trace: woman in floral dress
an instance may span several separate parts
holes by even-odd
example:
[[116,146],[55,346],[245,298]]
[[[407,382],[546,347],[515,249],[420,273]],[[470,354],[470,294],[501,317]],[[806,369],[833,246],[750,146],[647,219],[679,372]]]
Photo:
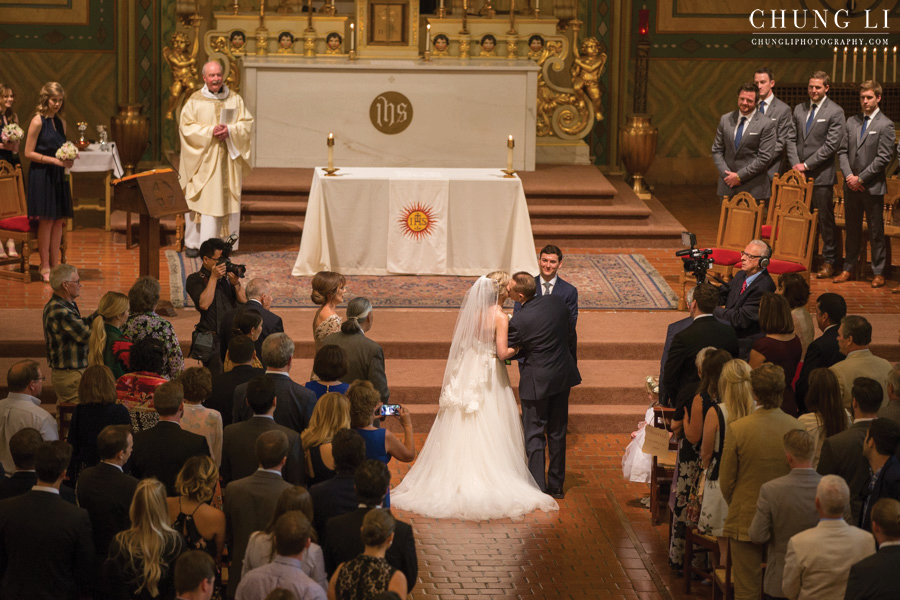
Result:
[[184,369],[183,353],[173,327],[169,321],[162,318],[155,312],[160,299],[160,283],[151,276],[143,276],[136,281],[129,291],[130,315],[123,329],[123,334],[136,343],[147,336],[159,340],[162,344],[164,351],[164,365],[161,374],[170,380],[175,379]]

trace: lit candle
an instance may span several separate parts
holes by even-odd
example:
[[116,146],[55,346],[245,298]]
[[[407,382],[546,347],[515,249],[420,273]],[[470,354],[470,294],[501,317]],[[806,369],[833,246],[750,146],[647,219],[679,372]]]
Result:
[[866,74],[867,52],[867,48],[865,47],[863,48],[862,69],[862,74],[860,82],[861,81],[866,81]]
[[355,50],[355,24],[351,24],[350,27],[351,31],[350,42],[350,50],[353,51]]
[[334,149],[334,138],[333,133],[329,133],[327,142],[328,152],[328,167],[329,171],[333,169]]
[[431,27],[430,23],[426,25],[426,52],[430,52],[431,38],[430,33]]
[[887,80],[888,53],[888,49],[886,46],[884,49],[883,64],[884,62],[883,71],[882,82],[886,82]]
[[893,46],[893,82],[896,83],[897,81],[897,46]]
[[847,78],[846,77],[847,67],[848,49],[845,45],[843,52],[843,58],[842,81],[846,82]]
[[853,53],[852,76],[851,82],[856,82],[856,74],[857,62],[858,48],[854,46]]
[[836,82],[837,80],[836,74],[837,58],[837,51],[838,51],[837,47],[834,47],[833,52],[833,63],[832,76],[832,80]]
[[535,11],[538,11],[539,9],[539,0],[535,0]]
[[507,171],[512,172],[513,170],[513,165],[514,139],[512,135],[509,135],[507,144],[508,148],[507,159]]
[[442,11],[443,11],[445,7],[444,6],[444,0],[440,0],[440,6],[439,6]]
[[877,77],[877,66],[876,68],[877,61],[877,57],[878,53],[877,48],[873,48],[872,61],[872,80],[875,80]]

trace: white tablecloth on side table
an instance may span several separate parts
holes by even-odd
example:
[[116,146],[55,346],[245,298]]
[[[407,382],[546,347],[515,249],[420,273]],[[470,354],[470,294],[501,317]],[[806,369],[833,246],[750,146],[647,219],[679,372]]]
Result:
[[[499,169],[411,169],[385,168],[341,168],[338,177],[325,177],[323,169],[317,168],[314,174],[298,257],[292,272],[294,276],[310,276],[321,270],[336,271],[346,275],[388,275],[401,274],[477,276],[496,270],[538,272],[534,241],[522,183],[519,178],[505,178]],[[396,260],[389,261],[388,238],[398,233],[389,229],[403,227],[389,207],[399,205],[391,196],[415,188],[391,183],[417,180],[447,181],[448,185],[446,208],[446,260],[408,272],[390,271],[387,264],[397,264]]]
[[[104,206],[95,205],[77,206],[76,210],[85,209],[103,211],[105,215],[104,219],[106,231],[110,231],[111,195],[110,172],[116,178],[121,178],[124,174],[115,142],[110,142],[108,151],[100,151],[100,144],[94,143],[87,148],[79,151],[79,155],[70,169],[69,173],[80,173],[97,172],[106,173],[104,181]],[[72,226],[71,220],[69,226],[70,230]],[[69,191],[74,191],[74,187]]]

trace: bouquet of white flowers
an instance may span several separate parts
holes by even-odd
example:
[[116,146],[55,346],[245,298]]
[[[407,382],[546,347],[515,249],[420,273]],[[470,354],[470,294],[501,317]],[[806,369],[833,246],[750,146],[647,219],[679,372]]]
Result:
[[14,143],[20,141],[24,136],[24,132],[18,124],[14,123],[10,123],[2,128],[0,131],[0,140],[3,143],[7,143],[11,142]]
[[56,152],[55,156],[59,159],[64,161],[69,160],[75,160],[78,156],[79,152],[77,148],[73,143],[69,142],[65,142]]

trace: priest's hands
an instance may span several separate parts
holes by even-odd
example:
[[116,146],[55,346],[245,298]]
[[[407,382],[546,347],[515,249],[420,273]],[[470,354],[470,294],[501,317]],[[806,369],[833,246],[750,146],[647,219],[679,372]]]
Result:
[[213,132],[213,136],[217,138],[220,141],[224,141],[228,138],[229,134],[227,125],[219,124],[214,127]]

